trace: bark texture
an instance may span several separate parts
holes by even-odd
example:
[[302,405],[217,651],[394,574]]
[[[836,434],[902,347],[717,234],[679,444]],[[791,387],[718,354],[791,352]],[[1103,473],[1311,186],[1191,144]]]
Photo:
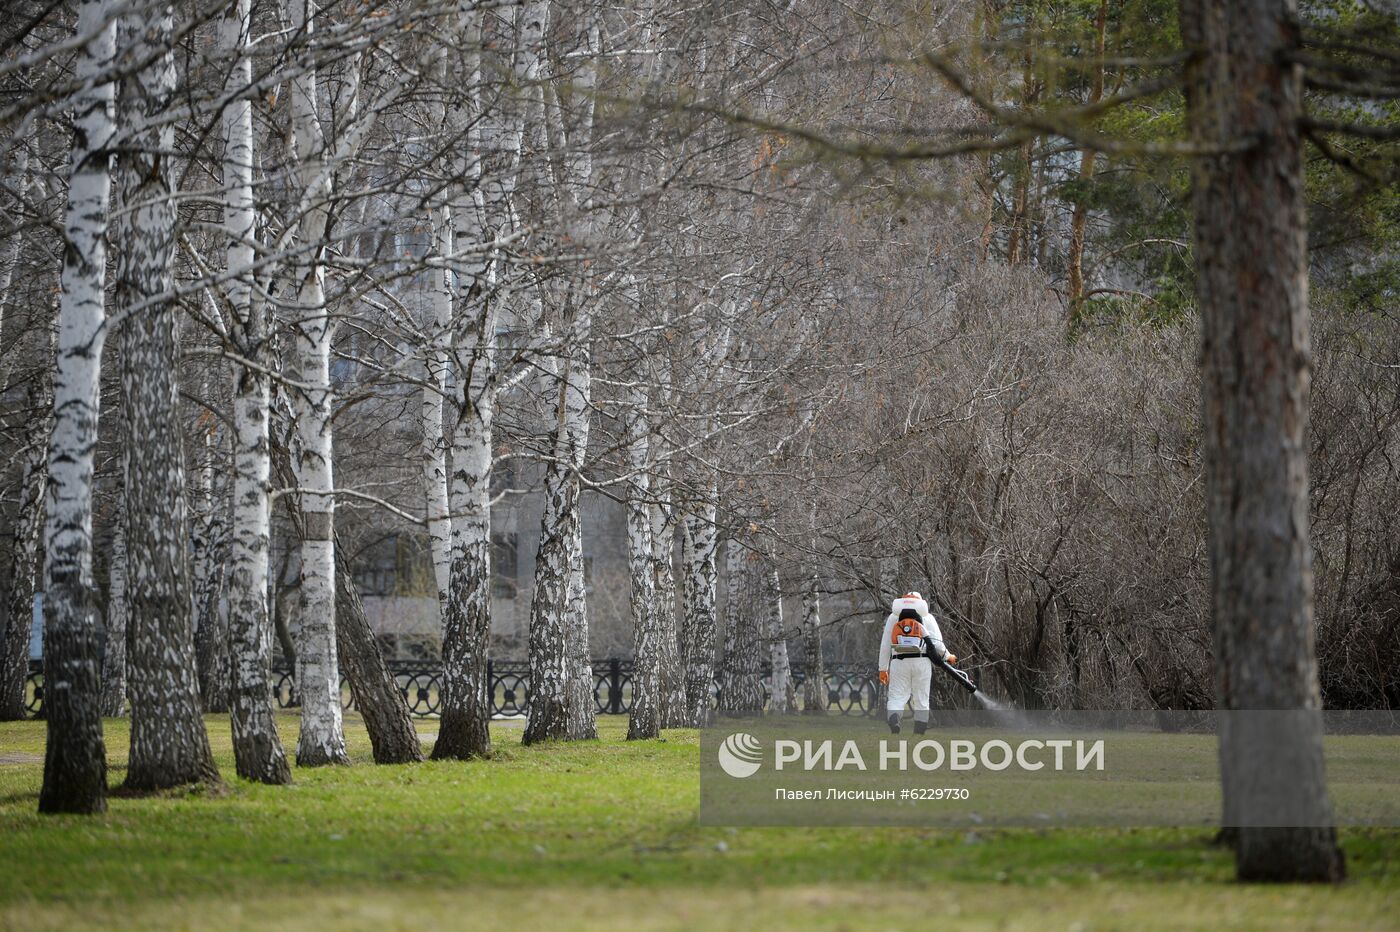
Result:
[[[499,315],[494,258],[491,253],[480,253],[458,264],[453,277],[451,362],[453,375],[452,405],[456,418],[451,437],[451,470],[448,489],[451,508],[451,557],[446,601],[442,605],[443,638],[442,713],[432,759],[467,759],[490,754],[489,722],[491,711],[488,671],[490,619],[491,552],[490,481],[494,455],[492,446],[497,390],[496,355],[492,344]],[[464,185],[450,206],[453,246],[493,239],[512,176],[483,173],[482,149],[499,141],[482,126],[467,95],[460,95],[447,115],[450,124],[470,142],[457,164]],[[480,88],[482,35],[481,10],[463,11],[459,21],[463,81],[470,87]],[[493,152],[493,168],[499,168],[497,153]]]
[[27,716],[25,700],[34,596],[36,590],[37,564],[44,512],[43,504],[47,473],[45,454],[48,434],[47,425],[49,417],[47,391],[33,387],[30,398],[43,426],[21,456],[21,477],[16,517],[11,536],[10,590],[7,595],[5,634],[0,646],[0,721],[18,721]]
[[125,789],[143,792],[218,779],[202,719],[195,657],[182,428],[179,416],[178,349],[175,303],[161,297],[170,289],[175,242],[175,208],[172,196],[174,126],[160,126],[175,91],[174,52],[159,53],[173,34],[173,10],[161,5],[131,16],[122,25],[125,44],[153,55],[151,66],[129,76],[122,82],[121,113],[129,134],[118,161],[123,206],[115,239],[121,243],[116,272],[116,301],[122,309],[146,307],[127,316],[119,330],[125,436],[123,449],[130,657],[131,742]]
[[1285,718],[1288,734],[1264,733],[1262,717],[1235,718],[1220,738],[1226,826],[1241,825],[1236,848],[1238,876],[1245,881],[1338,881],[1345,868],[1332,828],[1253,828],[1281,806],[1300,816],[1300,824],[1326,825],[1331,816],[1324,771],[1319,687],[1314,649],[1313,586],[1308,521],[1307,434],[1310,356],[1302,149],[1299,126],[1303,81],[1295,61],[1300,37],[1292,0],[1180,0],[1182,34],[1191,55],[1187,71],[1188,117],[1194,143],[1211,152],[1192,163],[1197,289],[1202,320],[1203,404],[1218,695],[1224,709],[1303,711]]
[[336,630],[338,653],[353,695],[356,709],[361,713],[372,744],[375,763],[382,764],[421,762],[424,758],[407,704],[394,676],[389,670],[365,614],[361,598],[337,540],[337,605]]
[[[1079,192],[1071,216],[1069,249],[1067,267],[1067,284],[1071,307],[1078,305],[1085,296],[1083,265],[1089,209],[1087,199],[1089,187],[1094,177],[1098,153],[1092,148],[1081,149],[1078,174]],[[1090,106],[1099,104],[1103,97],[1105,81],[1104,61],[1109,0],[1101,0],[1095,20],[1095,53],[1097,61],[1087,102]]]
[[819,578],[816,573],[810,573],[805,577],[802,604],[803,617],[801,627],[804,661],[804,674],[802,707],[805,714],[823,714],[827,709],[827,693],[821,637],[821,608],[819,588]]
[[[425,366],[426,383],[423,388],[420,409],[422,466],[426,522],[430,543],[440,616],[448,598],[452,560],[451,540],[452,526],[448,484],[448,444],[444,419],[444,408],[451,362],[451,338],[453,277],[449,266],[444,260],[443,269],[433,271],[428,324],[430,339]],[[450,206],[443,205],[432,214],[435,250],[442,257],[451,256],[453,242]]]
[[[294,329],[296,378],[304,386],[293,395],[296,436],[293,463],[305,521],[300,545],[301,573],[296,679],[301,708],[301,721],[296,760],[301,767],[349,763],[344,739],[335,630],[335,590],[333,444],[332,418],[333,396],[329,368],[334,325],[325,299],[323,253],[330,232],[332,176],[326,165],[326,143],[318,111],[318,76],[312,67],[290,80],[290,112],[302,191],[302,212],[297,236],[308,257],[295,266],[297,319]],[[311,42],[315,10],[313,0],[287,0],[287,22]]]
[[683,602],[685,617],[684,657],[687,716],[690,727],[704,727],[712,718],[716,625],[718,536],[716,526],[717,510],[711,485],[711,495],[686,515],[683,530]]
[[[572,682],[578,678],[576,644],[581,636],[586,660],[587,617],[582,604],[582,550],[579,475],[587,447],[590,379],[588,350],[578,331],[587,324],[576,319],[568,323],[568,351],[560,372],[550,380],[555,386],[552,459],[546,466],[541,534],[536,559],[529,634],[530,682],[531,686],[529,719],[523,739],[527,744],[552,738],[570,738],[570,719],[581,711],[570,707],[579,698],[571,693]],[[577,603],[578,617],[570,615],[571,593]],[[591,672],[588,676],[591,695]]]
[[769,647],[771,676],[770,703],[770,712],[774,714],[786,714],[796,711],[796,698],[782,613],[782,590],[776,563],[770,563],[763,574],[764,586],[762,612],[765,623],[764,635]]
[[681,659],[680,636],[681,627],[677,609],[674,557],[676,530],[676,515],[667,465],[658,463],[649,514],[652,526],[651,560],[658,631],[658,702],[661,729],[687,727],[688,723],[685,687],[685,673]]
[[115,510],[115,526],[110,558],[105,643],[103,655],[101,704],[103,716],[116,717],[125,714],[127,701],[127,662],[130,610],[127,585],[129,564],[125,508],[120,504]]
[[753,554],[739,541],[731,537],[726,544],[726,629],[722,664],[719,709],[722,714],[737,715],[758,714],[763,711],[765,700],[761,677],[761,640],[755,607],[755,568],[751,565]]
[[197,486],[198,503],[192,521],[193,529],[191,554],[192,588],[195,612],[195,646],[202,709],[208,713],[227,713],[229,709],[229,663],[227,617],[225,606],[226,564],[228,553],[228,531],[222,495],[214,480],[212,431],[205,435],[204,461]]
[[107,214],[111,186],[109,144],[113,134],[113,84],[101,78],[115,56],[114,0],[86,0],[77,4],[76,34],[93,36],[76,53],[74,67],[77,80],[87,82],[73,97],[73,139],[69,187],[64,224],[65,242],[54,381],[53,421],[49,441],[45,514],[44,637],[47,735],[43,784],[38,805],[41,812],[97,813],[106,810],[106,763],[100,711],[100,651],[92,574],[93,453],[97,441],[100,363],[106,331],[104,308]]
[[[233,513],[227,573],[229,584],[228,619],[231,730],[237,774],[244,779],[278,785],[291,782],[290,767],[276,728],[270,678],[269,557],[270,541],[270,383],[261,367],[266,357],[266,308],[262,299],[254,297],[254,213],[252,104],[246,100],[233,100],[224,112],[225,226],[228,236],[229,299],[242,354],[254,364],[237,368],[233,396],[234,470]],[[231,63],[230,89],[249,85],[252,71],[247,49],[251,24],[251,0],[236,0],[220,25],[220,44]]]
[[632,411],[629,415],[625,440],[627,464],[634,477],[627,490],[626,507],[631,616],[634,634],[633,647],[632,705],[629,713],[628,740],[659,737],[660,731],[659,619],[655,599],[655,577],[653,569],[652,523],[649,511],[650,483],[648,468],[649,425],[643,406],[644,395],[634,391]]

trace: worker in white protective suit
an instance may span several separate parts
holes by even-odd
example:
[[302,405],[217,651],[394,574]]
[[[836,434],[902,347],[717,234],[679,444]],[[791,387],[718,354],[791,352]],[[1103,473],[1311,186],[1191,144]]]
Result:
[[918,592],[911,592],[894,600],[885,624],[879,654],[879,678],[888,688],[887,712],[891,733],[899,734],[902,714],[906,704],[913,704],[916,734],[925,733],[929,719],[929,701],[933,662],[932,657],[941,657],[949,664],[956,662],[957,657],[946,649],[939,627],[926,602]]

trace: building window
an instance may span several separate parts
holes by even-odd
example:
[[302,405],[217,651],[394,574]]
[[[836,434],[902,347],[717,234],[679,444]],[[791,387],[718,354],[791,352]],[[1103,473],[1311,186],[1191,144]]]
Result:
[[388,536],[365,548],[356,562],[355,582],[362,597],[379,596],[392,596],[396,594],[398,570],[398,542],[396,536]]

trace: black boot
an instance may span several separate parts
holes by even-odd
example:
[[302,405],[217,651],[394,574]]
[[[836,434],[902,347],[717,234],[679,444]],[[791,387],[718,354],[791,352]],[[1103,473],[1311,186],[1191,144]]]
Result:
[[891,713],[888,718],[889,727],[892,734],[899,734],[901,717],[899,713]]
[[927,731],[928,723],[924,721],[915,720],[914,733],[917,735],[922,735]]

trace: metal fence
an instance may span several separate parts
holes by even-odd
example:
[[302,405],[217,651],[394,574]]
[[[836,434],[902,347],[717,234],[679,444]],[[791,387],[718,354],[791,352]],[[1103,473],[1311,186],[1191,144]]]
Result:
[[[870,716],[878,704],[879,683],[868,669],[835,664],[824,671],[828,710],[844,715]],[[489,661],[488,666],[492,715],[496,718],[514,718],[529,714],[529,663],[522,661]],[[435,717],[441,709],[441,665],[433,663],[392,663],[388,664],[409,707],[412,716],[423,718]],[[632,707],[633,662],[612,658],[593,661],[595,710],[600,714],[627,714]],[[279,709],[298,707],[293,671],[280,668],[273,670],[274,696]],[[26,695],[28,708],[35,716],[42,714],[44,680],[41,660],[30,664]],[[354,695],[343,676],[340,687],[343,708],[354,709]],[[800,704],[806,674],[799,668],[794,668],[793,677]],[[766,667],[761,678],[766,698],[771,692],[771,672]],[[718,706],[720,691],[718,680],[712,685],[712,704]]]

